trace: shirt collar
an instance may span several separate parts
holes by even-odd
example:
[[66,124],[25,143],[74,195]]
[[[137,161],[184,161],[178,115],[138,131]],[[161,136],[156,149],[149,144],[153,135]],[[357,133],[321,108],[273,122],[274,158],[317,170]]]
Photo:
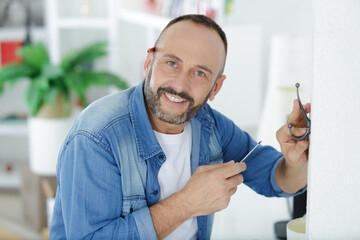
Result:
[[[130,98],[129,111],[131,120],[135,134],[136,142],[139,155],[143,160],[147,159],[162,153],[161,145],[158,142],[153,130],[146,110],[145,101],[143,91],[144,84],[145,80],[144,80],[137,86],[136,86]],[[214,120],[203,107],[199,112],[191,121],[198,121],[204,126],[208,129],[212,129],[214,125]]]

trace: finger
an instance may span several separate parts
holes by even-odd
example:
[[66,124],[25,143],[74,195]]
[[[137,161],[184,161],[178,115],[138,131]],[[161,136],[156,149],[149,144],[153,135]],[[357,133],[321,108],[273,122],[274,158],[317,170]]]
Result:
[[302,141],[298,141],[294,147],[289,151],[288,157],[295,161],[299,160],[304,152],[308,149],[309,145],[309,141],[308,140],[304,140]]
[[241,171],[239,172],[244,172],[247,168],[247,166],[245,162],[241,162],[236,164],[239,164],[241,167]]
[[226,181],[228,189],[230,189],[236,187],[241,184],[242,184],[244,180],[243,175],[239,174],[238,174],[236,175],[235,175],[231,177],[229,177]]
[[292,134],[296,137],[300,137],[304,135],[306,133],[306,129],[302,129],[302,128],[299,129],[295,127],[296,128],[292,128],[291,130]]
[[[276,133],[276,137],[279,143],[281,144],[285,142],[291,141],[293,140],[289,133],[289,130],[288,125],[285,125],[281,127]],[[293,128],[292,129],[293,131]]]
[[299,104],[298,100],[296,98],[293,102],[293,110],[288,118],[287,124],[289,124],[296,125],[299,121],[300,117],[301,119],[302,114]]
[[238,163],[229,164],[223,168],[215,170],[218,171],[223,175],[225,179],[235,175],[238,174],[246,169],[246,164],[244,162]]
[[226,166],[235,164],[235,163],[232,159],[231,161],[224,163],[208,165],[203,165],[198,167],[199,171],[202,172],[210,171],[226,167]]
[[304,108],[306,113],[310,113],[311,111],[311,103],[306,103],[306,104]]

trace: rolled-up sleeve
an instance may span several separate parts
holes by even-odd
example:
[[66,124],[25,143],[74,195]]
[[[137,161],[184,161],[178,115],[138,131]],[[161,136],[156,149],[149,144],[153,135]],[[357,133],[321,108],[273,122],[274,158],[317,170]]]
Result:
[[282,191],[280,187],[278,185],[276,179],[276,171],[279,164],[283,159],[283,157],[280,157],[276,162],[273,167],[272,169],[271,176],[271,184],[274,190],[276,195],[280,197],[292,197],[301,194],[307,190],[307,186],[296,193],[292,194],[287,193]]
[[[300,194],[306,190],[305,188],[294,194],[289,194],[282,191],[276,181],[276,170],[279,163],[284,157],[283,154],[272,147],[267,145],[259,145],[244,161],[248,167],[242,174],[244,178],[244,183],[257,193],[269,197],[291,197]],[[216,122],[216,125],[218,129],[219,136],[223,151],[224,162],[232,160],[239,162],[256,146],[257,142],[247,133],[243,131],[230,120],[212,109],[213,116]]]
[[156,235],[148,207],[145,207],[122,217],[122,189],[120,167],[115,161],[110,150],[102,142],[95,139],[89,134],[84,132],[76,135],[67,141],[60,152],[57,170],[58,184],[53,216],[50,228],[50,239],[156,239]]

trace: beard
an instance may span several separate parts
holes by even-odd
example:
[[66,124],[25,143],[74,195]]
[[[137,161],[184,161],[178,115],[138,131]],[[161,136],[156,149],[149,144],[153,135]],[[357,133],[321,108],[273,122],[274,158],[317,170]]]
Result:
[[[178,125],[182,124],[188,121],[200,111],[205,105],[215,85],[215,83],[205,98],[203,102],[197,105],[194,105],[195,103],[194,99],[185,93],[183,92],[178,93],[173,89],[168,87],[168,88],[159,87],[157,91],[155,92],[151,89],[150,84],[152,72],[152,66],[151,66],[148,74],[145,81],[144,88],[144,95],[149,109],[158,119],[167,123]],[[188,100],[189,104],[187,108],[183,113],[175,114],[169,113],[161,110],[161,106],[160,99],[163,93],[168,93],[182,98]]]

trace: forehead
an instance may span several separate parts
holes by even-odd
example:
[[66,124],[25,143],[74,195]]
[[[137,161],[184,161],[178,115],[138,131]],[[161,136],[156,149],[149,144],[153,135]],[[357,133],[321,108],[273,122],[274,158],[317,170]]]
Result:
[[161,52],[171,53],[185,60],[191,61],[195,61],[199,64],[205,64],[212,68],[221,67],[225,59],[225,50],[223,42],[220,36],[215,30],[203,25],[191,22],[192,21],[182,21],[174,24],[164,31],[156,47],[160,48]]

